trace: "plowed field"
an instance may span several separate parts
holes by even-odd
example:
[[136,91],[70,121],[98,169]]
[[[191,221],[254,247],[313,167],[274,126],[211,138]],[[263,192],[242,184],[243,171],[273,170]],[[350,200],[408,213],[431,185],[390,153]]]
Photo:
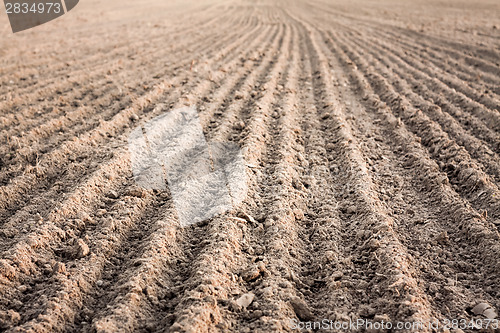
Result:
[[[491,0],[467,1],[326,0],[268,1],[256,0],[146,1],[86,0],[60,19],[18,34],[10,33],[6,16],[2,15],[0,45],[0,332],[291,332],[294,324],[326,319],[342,323],[362,319],[378,322],[420,322],[495,318],[500,308],[500,2]],[[185,106],[196,106],[208,142],[230,141],[241,147],[246,166],[248,193],[242,204],[203,223],[181,228],[169,191],[141,189],[134,181],[127,138],[136,127],[164,113]],[[407,332],[432,332],[428,326]],[[473,308],[483,302],[489,310]],[[478,332],[469,326],[462,331]]]

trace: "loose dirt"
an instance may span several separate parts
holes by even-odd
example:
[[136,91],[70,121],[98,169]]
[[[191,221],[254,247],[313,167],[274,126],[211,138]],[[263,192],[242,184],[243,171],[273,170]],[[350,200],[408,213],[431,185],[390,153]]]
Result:
[[[1,23],[0,74],[0,332],[289,332],[293,321],[352,320],[423,322],[451,319],[477,320],[497,317],[500,306],[500,6],[497,1],[337,1],[145,1],[87,0],[60,19],[13,36],[4,15]],[[138,126],[166,112],[184,106],[196,106],[207,141],[234,142],[241,147],[246,163],[248,195],[240,206],[200,224],[181,228],[170,192],[140,189],[134,181],[127,144],[128,135]],[[432,332],[427,326],[418,332]]]

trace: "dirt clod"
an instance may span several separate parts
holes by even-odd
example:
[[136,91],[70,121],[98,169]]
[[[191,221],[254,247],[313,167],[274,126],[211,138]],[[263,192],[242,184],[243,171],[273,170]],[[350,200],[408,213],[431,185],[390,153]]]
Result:
[[236,123],[234,127],[236,128],[234,129],[241,130],[245,129],[245,122],[241,121],[240,121]]
[[299,221],[304,219],[305,215],[304,216],[304,211],[301,209],[294,209],[293,212],[296,219],[299,220]]
[[298,297],[295,297],[290,300],[290,303],[295,313],[300,320],[305,321],[311,321],[315,318],[311,311],[307,305],[303,300]]
[[60,262],[59,262],[54,265],[52,273],[56,275],[59,274],[65,274],[66,272],[66,265],[64,263]]
[[447,232],[445,231],[436,236],[436,240],[438,243],[443,244],[447,244],[449,241],[449,237]]
[[30,288],[30,287],[26,285],[22,285],[17,288],[21,293],[23,293],[29,290]]
[[128,196],[136,197],[138,198],[142,198],[146,197],[146,191],[142,189],[138,188],[133,188],[129,190],[128,190],[126,194]]
[[19,313],[15,311],[11,310],[3,311],[5,310],[0,310],[0,328],[5,329],[6,329],[15,325],[19,322],[21,318]]
[[249,282],[249,281],[253,281],[257,279],[261,276],[261,274],[265,272],[265,264],[262,262],[258,262],[258,263],[251,266],[241,273],[241,276],[243,280]]
[[118,199],[120,196],[117,191],[112,190],[108,192],[107,197],[113,199]]
[[236,304],[243,308],[246,308],[251,304],[255,297],[255,294],[251,293],[246,293],[248,294],[243,294],[241,297],[236,300]]
[[73,248],[72,255],[73,253],[73,257],[78,258],[82,258],[88,255],[90,252],[89,246],[81,239],[78,239],[76,244]]
[[472,308],[472,312],[476,315],[482,315],[489,319],[495,319],[497,316],[495,309],[491,307],[488,303],[482,302],[481,302]]
[[107,210],[105,209],[100,209],[96,211],[96,215],[97,217],[101,217],[107,214]]

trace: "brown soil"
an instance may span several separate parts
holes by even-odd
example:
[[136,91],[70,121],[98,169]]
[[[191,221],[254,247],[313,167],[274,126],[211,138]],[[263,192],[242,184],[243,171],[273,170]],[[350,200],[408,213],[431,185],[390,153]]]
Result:
[[[334,4],[325,0],[297,1],[105,1],[82,1],[72,12],[43,26],[12,35],[3,16],[0,65],[0,332],[291,332],[291,320],[354,320],[427,321],[437,319],[485,319],[485,315],[472,310],[479,302],[500,311],[500,2],[491,0],[453,1],[341,0]],[[242,205],[204,223],[181,229],[168,191],[142,190],[134,183],[127,146],[127,135],[139,124],[183,105],[197,106],[207,141],[233,141],[241,147],[247,164],[249,194]]]

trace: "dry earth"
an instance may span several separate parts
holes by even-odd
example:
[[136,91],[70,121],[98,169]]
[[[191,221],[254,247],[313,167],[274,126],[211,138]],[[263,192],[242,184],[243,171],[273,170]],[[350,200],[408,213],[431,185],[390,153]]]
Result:
[[[448,318],[479,319],[500,310],[500,2],[491,0],[468,1],[326,0],[296,1],[146,1],[87,0],[61,19],[13,36],[2,13],[0,48],[0,332],[267,332],[290,331],[290,320],[353,319],[422,321]],[[133,180],[126,137],[137,125],[184,104],[196,106],[208,141],[233,141],[242,148],[247,165],[249,194],[242,205],[201,225],[179,228],[169,192],[139,189]],[[494,309],[482,314],[472,308],[483,301]]]

